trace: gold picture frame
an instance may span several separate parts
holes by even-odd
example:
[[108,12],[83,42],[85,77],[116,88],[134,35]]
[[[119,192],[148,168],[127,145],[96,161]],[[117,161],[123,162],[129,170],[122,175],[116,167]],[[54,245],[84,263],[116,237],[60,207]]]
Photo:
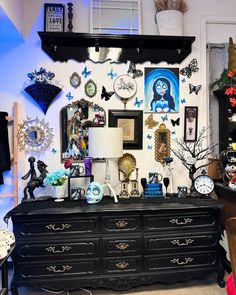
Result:
[[156,161],[161,163],[162,165],[164,162],[164,158],[169,157],[170,157],[170,130],[166,128],[166,126],[163,122],[155,132],[155,159]]

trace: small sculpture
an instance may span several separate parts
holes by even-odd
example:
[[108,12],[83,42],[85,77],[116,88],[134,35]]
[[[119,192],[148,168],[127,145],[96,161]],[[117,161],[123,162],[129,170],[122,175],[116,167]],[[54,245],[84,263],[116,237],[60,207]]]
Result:
[[67,2],[68,10],[68,32],[72,32],[73,28],[72,20],[73,18],[73,3],[69,2],[68,4]]
[[[131,188],[130,196],[133,197],[139,197],[140,193],[138,189],[138,180],[137,182],[138,176],[138,168],[136,168],[136,162],[135,158],[132,154],[126,153],[119,159],[118,164],[119,181],[121,182],[121,188],[120,197],[123,198],[129,198],[129,194],[128,190],[129,182],[131,182],[132,190]],[[135,180],[130,180],[131,173],[135,170],[136,170],[136,176]],[[123,175],[123,179],[121,179],[121,174]]]
[[29,157],[28,160],[30,164],[30,170],[21,178],[24,180],[28,179],[30,176],[30,179],[24,189],[24,196],[22,200],[22,202],[27,201],[34,200],[35,198],[33,191],[37,188],[41,186],[42,187],[44,187],[43,183],[48,171],[46,170],[47,166],[43,161],[39,160],[37,162],[37,168],[40,173],[39,177],[37,177],[36,171],[34,167],[35,159],[34,157]]

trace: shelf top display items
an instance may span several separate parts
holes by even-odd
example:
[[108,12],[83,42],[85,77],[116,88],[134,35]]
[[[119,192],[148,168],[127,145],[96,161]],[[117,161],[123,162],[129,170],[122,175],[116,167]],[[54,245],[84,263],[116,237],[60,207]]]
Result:
[[44,6],[44,31],[47,32],[64,32],[64,11],[65,9],[63,4],[47,3],[45,3]]

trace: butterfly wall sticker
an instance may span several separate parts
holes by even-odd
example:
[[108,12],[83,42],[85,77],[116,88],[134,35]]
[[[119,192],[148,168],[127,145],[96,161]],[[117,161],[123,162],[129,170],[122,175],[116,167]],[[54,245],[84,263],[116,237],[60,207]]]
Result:
[[143,76],[143,71],[138,69],[136,69],[136,64],[132,62],[131,61],[127,72],[129,74],[133,74],[133,78],[135,78]]
[[114,93],[113,91],[107,92],[105,87],[103,86],[102,88],[101,99],[105,98],[105,101],[108,101]]
[[176,135],[176,131],[171,131],[171,135],[174,135],[172,136]]
[[182,100],[181,98],[181,103],[184,104],[186,103],[186,99],[184,97]]
[[186,82],[186,78],[185,77],[181,79],[181,82],[184,83]]
[[198,63],[196,58],[194,58],[188,65],[180,70],[180,74],[188,77],[189,78],[191,77],[193,72],[196,72],[200,69],[196,66],[198,66]]
[[171,123],[173,127],[181,125],[180,124],[180,117],[175,120],[171,119]]
[[57,152],[58,151],[54,148],[52,148],[51,152],[54,156]]
[[91,73],[91,71],[88,71],[87,66],[86,66],[82,72],[82,74],[86,79]]
[[161,118],[163,122],[168,121],[168,116],[166,114],[165,116],[161,116]]
[[112,81],[113,79],[114,78],[119,74],[113,72],[113,69],[111,69],[110,72],[107,73],[107,77],[108,75],[111,79]]
[[75,97],[70,93],[72,92],[68,92],[66,95],[66,96],[68,100],[71,100]]
[[159,122],[154,120],[153,118],[153,114],[150,114],[146,120],[145,121],[145,127],[146,125],[148,129],[151,129],[155,127],[159,124]]
[[150,140],[152,137],[149,133],[147,136],[147,140],[148,138]]
[[141,100],[138,100],[137,96],[134,103],[134,106],[140,107],[143,102],[143,100],[139,99]]
[[189,86],[189,94],[195,93],[197,96],[202,86],[200,85],[198,85],[194,86],[194,85],[190,83]]
[[152,145],[147,145],[147,149],[150,150],[152,150]]

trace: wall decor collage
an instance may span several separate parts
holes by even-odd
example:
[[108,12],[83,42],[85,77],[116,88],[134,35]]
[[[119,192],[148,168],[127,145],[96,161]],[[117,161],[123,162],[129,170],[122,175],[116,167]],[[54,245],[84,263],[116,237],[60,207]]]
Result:
[[[55,133],[55,137],[60,136],[60,147],[50,142],[51,154],[60,156],[62,163],[72,160],[74,164],[78,162],[83,162],[88,156],[88,148],[89,144],[88,131],[89,127],[123,127],[123,150],[142,150],[153,155],[154,159],[162,165],[164,169],[170,165],[166,165],[166,159],[171,158],[171,140],[176,138],[176,131],[180,127],[185,142],[195,142],[198,134],[198,106],[188,105],[188,98],[181,98],[182,87],[189,88],[189,95],[198,95],[202,85],[186,84],[193,74],[199,70],[196,58],[182,68],[167,66],[145,66],[131,62],[122,65],[104,64],[93,64],[89,63],[79,64],[80,69],[72,70],[67,77],[67,87],[60,87],[60,83],[55,83],[56,77],[61,74],[51,65],[49,70],[42,67],[28,74],[29,79],[25,91],[39,106],[45,116],[49,108],[53,108],[53,103],[57,101],[57,97],[66,101],[60,111],[60,135]],[[30,155],[37,154],[46,149],[44,144],[41,151],[38,130],[41,129],[40,141],[45,133],[42,126],[31,127],[33,132],[29,132],[23,144],[21,136],[21,146],[25,146],[25,152],[30,151]],[[19,133],[23,133],[23,124],[19,129]],[[184,118],[181,118],[180,112],[184,113]],[[101,159],[93,159],[93,161],[101,161]],[[122,192],[127,191],[126,185]],[[52,132],[48,122],[47,127]],[[150,173],[156,175],[151,169]],[[170,172],[173,168],[169,169],[168,176]]]

